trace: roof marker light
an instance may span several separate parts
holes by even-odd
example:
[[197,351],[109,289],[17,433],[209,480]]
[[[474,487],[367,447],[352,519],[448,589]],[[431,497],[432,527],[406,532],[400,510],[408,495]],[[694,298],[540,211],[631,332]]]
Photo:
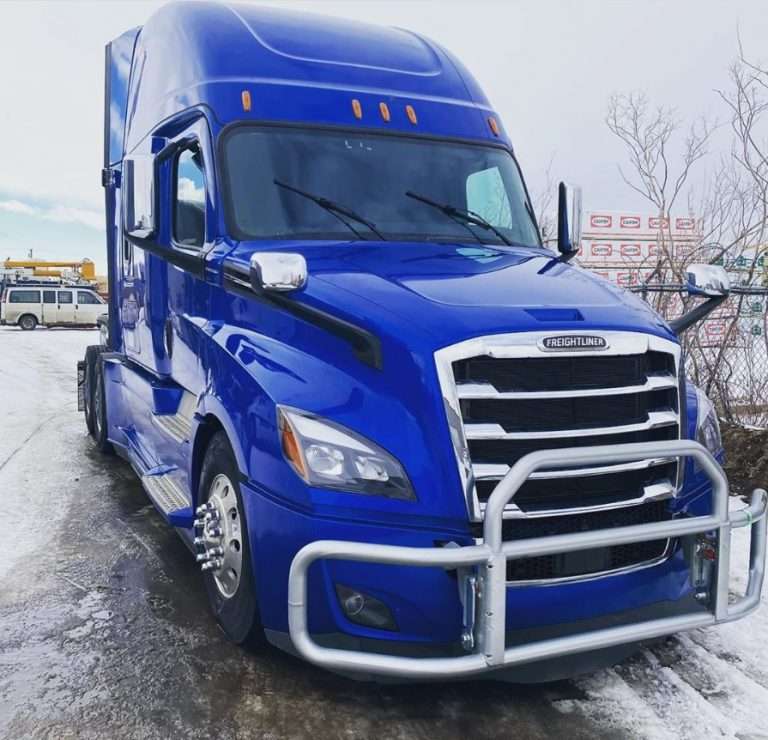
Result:
[[406,105],[406,108],[405,108],[407,116],[410,122],[415,125],[418,123],[417,118],[415,110],[412,105]]
[[379,102],[379,108],[382,118],[385,122],[389,122],[391,118],[390,111],[388,105],[384,102]]
[[362,119],[362,109],[360,101],[357,99],[352,99],[352,108],[354,116],[358,119]]
[[490,116],[488,119],[489,126],[493,134],[498,137],[500,133],[499,126],[495,118]]
[[251,96],[249,90],[243,90],[241,94],[242,107],[244,111],[250,111],[252,103],[251,102]]

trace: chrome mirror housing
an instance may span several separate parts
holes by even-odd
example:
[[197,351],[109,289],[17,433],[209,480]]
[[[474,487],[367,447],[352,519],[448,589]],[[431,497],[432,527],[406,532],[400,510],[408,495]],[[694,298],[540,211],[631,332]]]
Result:
[[295,253],[269,252],[258,252],[253,254],[250,260],[250,278],[253,289],[259,291],[287,292],[302,289],[306,284],[308,273],[306,261],[303,255]]
[[691,264],[686,269],[686,288],[689,294],[712,297],[727,296],[730,291],[730,281],[727,273],[723,267],[714,265],[702,264]]
[[152,155],[135,155],[124,160],[124,228],[127,234],[139,238],[148,238],[154,235],[156,231],[156,222],[154,188],[155,173],[154,166],[156,158]]
[[571,257],[580,249],[582,218],[582,192],[580,187],[574,186],[561,182],[558,188],[558,249],[562,255]]

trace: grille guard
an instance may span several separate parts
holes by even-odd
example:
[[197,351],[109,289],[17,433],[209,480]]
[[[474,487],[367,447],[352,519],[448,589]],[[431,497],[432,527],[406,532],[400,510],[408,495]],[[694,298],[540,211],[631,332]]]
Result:
[[[440,679],[477,674],[530,662],[645,640],[742,618],[759,606],[764,577],[766,546],[766,511],[768,495],[763,489],[753,491],[750,506],[729,513],[729,486],[723,470],[705,448],[695,441],[671,441],[538,451],[521,458],[497,485],[487,503],[483,524],[483,543],[457,548],[419,548],[330,540],[312,542],[299,550],[289,571],[288,608],[290,638],[299,654],[312,663],[334,670],[415,679]],[[710,608],[672,617],[667,617],[539,641],[507,648],[505,644],[506,610],[506,562],[510,559],[538,556],[659,539],[698,535],[717,532],[716,553],[710,588]],[[458,569],[478,581],[474,605],[464,611],[478,614],[467,642],[473,652],[459,657],[416,658],[322,647],[310,637],[307,621],[307,573],[310,565],[318,559],[340,559],[367,562]],[[712,482],[712,514],[654,523],[502,542],[502,521],[504,508],[531,474],[540,469],[625,462],[665,456],[693,457]],[[730,529],[745,526],[751,527],[748,587],[744,596],[729,602]]]

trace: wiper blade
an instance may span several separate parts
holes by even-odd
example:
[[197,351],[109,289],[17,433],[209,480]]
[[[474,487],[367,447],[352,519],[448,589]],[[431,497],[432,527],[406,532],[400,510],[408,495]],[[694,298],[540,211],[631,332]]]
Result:
[[[459,220],[468,224],[472,224],[491,231],[503,242],[510,247],[514,245],[503,233],[479,214],[470,210],[461,209],[449,204],[442,204],[432,200],[425,196],[410,191],[406,191],[406,196],[426,204],[440,211],[455,220]],[[479,242],[480,240],[476,234],[470,230]]]
[[344,206],[326,198],[300,189],[274,178],[273,182],[277,186],[299,195],[315,203],[329,212],[348,227],[358,238],[365,239],[362,234],[349,223],[343,216],[364,225],[381,240],[386,240],[384,236],[378,231],[374,223],[364,218],[350,209]]

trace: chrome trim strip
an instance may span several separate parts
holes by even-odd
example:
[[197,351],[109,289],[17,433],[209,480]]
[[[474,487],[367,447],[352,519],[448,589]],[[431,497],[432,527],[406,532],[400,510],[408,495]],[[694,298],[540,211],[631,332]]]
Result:
[[[508,504],[503,513],[503,519],[527,519],[548,518],[578,514],[585,514],[611,510],[616,510],[649,503],[674,497],[676,490],[675,485],[669,479],[644,487],[642,496],[604,504],[576,507],[566,507],[558,509],[536,510],[525,511],[514,503]],[[480,510],[483,515],[486,508],[485,502],[479,502]]]
[[673,548],[672,541],[668,539],[665,549],[659,557],[620,568],[583,575],[578,575],[548,579],[507,580],[506,585],[511,588],[531,586],[551,586],[567,583],[601,580],[608,577],[640,571],[659,565],[664,562],[671,556]]
[[[560,470],[540,471],[531,475],[530,479],[534,480],[541,479],[554,479],[576,477],[588,477],[598,475],[605,475],[613,473],[645,469],[675,462],[675,458],[656,458],[641,461],[616,465]],[[474,480],[495,479],[501,479],[509,471],[510,466],[503,464],[489,464],[477,463],[473,465]]]
[[500,424],[465,424],[465,433],[468,440],[487,440],[491,439],[516,440],[555,439],[553,438],[572,437],[597,436],[644,431],[680,423],[677,412],[671,411],[652,411],[645,422],[610,427],[582,428],[562,430],[522,432],[506,432]]
[[484,399],[509,400],[559,399],[581,397],[602,397],[608,395],[627,395],[666,389],[677,388],[679,378],[669,375],[648,376],[646,383],[640,385],[593,389],[550,391],[499,391],[490,383],[476,383],[462,382],[457,384],[457,393],[460,400],[480,400]]

